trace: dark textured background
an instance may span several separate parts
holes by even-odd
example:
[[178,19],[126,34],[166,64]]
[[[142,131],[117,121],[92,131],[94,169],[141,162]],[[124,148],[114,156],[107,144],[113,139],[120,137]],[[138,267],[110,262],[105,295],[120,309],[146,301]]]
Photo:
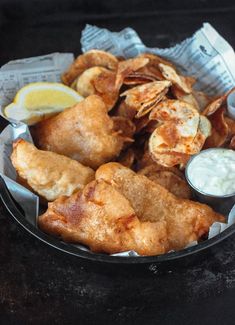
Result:
[[[0,204],[0,324],[131,324],[186,324],[235,324],[234,300],[235,296],[235,245],[234,236],[203,253],[168,265],[151,265],[139,267],[111,267],[107,265],[89,263],[74,257],[65,255],[49,247],[32,237],[17,225]],[[190,35],[200,27],[204,21],[209,21],[235,48],[235,5],[233,1],[204,0],[186,1],[146,1],[142,0],[116,1],[78,1],[34,1],[0,0],[0,65],[11,59],[43,54],[55,51],[71,51],[79,54],[81,31],[86,23],[94,24],[117,31],[127,26],[135,28],[147,45],[162,47],[172,45]]]

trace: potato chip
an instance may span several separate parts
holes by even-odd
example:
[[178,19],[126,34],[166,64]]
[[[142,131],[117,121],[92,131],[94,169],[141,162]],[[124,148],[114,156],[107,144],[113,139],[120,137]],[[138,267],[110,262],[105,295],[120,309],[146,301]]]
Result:
[[173,166],[177,164],[185,164],[191,155],[199,152],[203,146],[207,137],[209,136],[211,128],[210,123],[205,117],[201,117],[195,108],[190,104],[183,101],[175,100],[168,100],[170,99],[160,102],[150,113],[150,119],[156,120],[160,123],[152,134],[149,140],[149,149],[153,159],[164,166]]
[[110,118],[112,118],[114,125],[113,127],[114,131],[118,132],[121,136],[132,141],[134,140],[132,138],[134,134],[136,129],[135,125],[130,119],[120,116],[114,116]]
[[136,71],[145,66],[148,64],[149,60],[146,58],[141,58],[138,57],[134,58],[119,62],[118,65],[116,78],[116,82],[115,86],[118,88],[120,88],[123,83],[124,79],[135,72]]
[[[184,180],[185,179],[184,176],[183,172],[181,171],[176,167],[166,167],[159,164],[154,161],[150,158],[148,160],[146,165],[138,169],[139,171],[140,172],[148,177],[160,171],[169,171],[172,173],[173,173],[179,177]],[[151,157],[148,151],[146,151],[143,157],[145,156],[145,159],[147,156]]]
[[138,119],[134,119],[133,123],[134,121],[136,128],[136,133],[138,133],[144,129],[150,122],[148,115],[146,115],[142,116],[142,117]]
[[209,119],[202,115],[200,115],[199,126],[198,132],[199,130],[206,138],[210,136],[212,131],[212,127],[210,122]]
[[144,84],[149,82],[157,80],[156,79],[156,78],[150,75],[137,72],[135,73],[130,74],[124,79],[123,84],[130,86],[137,85],[139,85]]
[[115,111],[115,115],[120,116],[126,117],[130,119],[131,120],[133,120],[136,114],[136,110],[133,108],[128,106],[125,102],[125,100],[122,100],[118,105]]
[[148,146],[146,151],[145,149],[143,156],[139,158],[137,165],[137,170],[139,170],[147,166],[149,166],[157,164],[158,166],[162,166],[163,167],[162,165],[158,164],[153,160],[152,156],[149,151]]
[[126,150],[119,155],[121,156],[119,156],[117,161],[124,166],[130,168],[132,168],[133,165],[135,160],[135,154],[133,149],[131,148],[130,148]]
[[157,66],[152,66],[148,63],[145,67],[139,69],[138,72],[139,73],[140,73],[154,79],[155,80],[160,80],[158,81],[165,80],[160,70]]
[[199,121],[199,115],[196,109],[191,105],[183,101],[175,100],[170,100],[168,99],[160,103],[154,108],[150,114],[150,119],[155,119],[161,122],[165,123],[161,125],[154,131],[153,135],[155,146],[160,146],[158,150],[166,150],[169,145],[172,149],[177,143],[177,147],[174,151],[191,154],[189,145],[193,140],[196,135],[198,127]]
[[99,50],[91,50],[79,56],[78,56],[69,68],[62,76],[62,80],[64,84],[69,85],[83,72],[89,68],[96,66],[102,67],[106,68],[110,70],[115,70],[117,69],[118,61],[116,57],[111,54],[110,53]]
[[233,136],[230,142],[229,147],[231,149],[235,150],[235,136]]
[[115,87],[116,73],[108,70],[105,71],[104,71],[94,78],[93,83],[93,85],[95,89],[95,94],[100,96],[106,105],[108,111],[110,111],[114,106],[119,97],[119,88]]
[[216,112],[225,102],[229,94],[235,91],[235,87],[231,89],[223,95],[219,97],[218,97],[208,104],[206,108],[203,110],[202,114],[206,116],[209,116]]
[[108,71],[108,70],[102,67],[93,67],[84,71],[73,83],[72,88],[73,88],[78,91],[78,93],[82,95],[83,97],[87,97],[90,95],[96,94],[96,90],[93,84],[95,78],[101,74],[103,72]]
[[158,163],[164,166],[168,167],[172,167],[178,165],[185,166],[190,158],[190,155],[188,154],[181,153],[172,151],[168,152],[170,151],[163,152],[163,151],[159,153],[158,151],[154,151],[154,147],[151,142],[148,143],[152,145],[149,148],[151,152],[153,160]]
[[192,105],[200,112],[201,110],[199,105],[195,97],[192,93],[188,94],[184,94],[186,93],[174,85],[171,88],[171,90],[176,99],[178,99],[186,102]]
[[128,106],[133,108],[135,109],[137,113],[135,117],[138,118],[142,117],[150,111],[165,95],[168,90],[171,83],[168,81],[155,81],[143,85],[137,86],[124,92],[119,96],[126,96],[125,102]]
[[160,123],[159,122],[154,120],[150,120],[146,127],[145,126],[145,130],[146,132],[152,134],[150,133],[154,132],[154,130],[158,127]]
[[229,132],[228,136],[231,137],[233,135],[235,135],[235,120],[232,119],[228,117],[225,117],[225,121],[228,126],[228,134]]
[[108,111],[112,109],[117,101],[119,97],[119,91],[122,85],[125,78],[131,73],[148,63],[148,59],[141,59],[135,58],[124,61],[118,62],[117,71],[111,71],[107,70],[99,74],[93,81],[94,88],[96,89],[96,94],[100,96],[106,104]]
[[204,92],[200,91],[193,90],[192,93],[198,104],[199,108],[199,112],[203,112],[203,111],[210,102],[211,102],[212,98],[206,94]]
[[177,74],[176,70],[172,67],[168,65],[161,63],[159,65],[159,69],[160,69],[165,79],[171,81],[173,85],[175,85],[182,90],[187,94],[191,93],[192,91],[191,79],[187,79],[187,77],[181,76]]
[[137,57],[146,58],[149,60],[149,63],[144,67],[138,70],[138,72],[154,77],[157,80],[165,80],[160,69],[159,68],[159,63],[162,63],[170,66],[174,69],[174,65],[170,62],[156,55],[148,53],[144,53],[140,55]]
[[[195,121],[193,130],[194,129],[197,128],[199,121],[199,114],[195,108],[190,104],[186,102],[178,100],[167,99],[157,104],[151,112],[149,118],[155,120],[162,121],[160,122],[170,121],[179,122],[179,121],[183,122],[187,122],[189,120]],[[195,137],[195,132],[194,135]]]
[[207,107],[203,110],[202,114],[206,116],[209,116],[216,112],[221,106],[224,101],[225,98],[224,95],[220,97],[215,99],[207,105]]
[[154,54],[148,53],[144,53],[137,56],[140,58],[147,58],[149,61],[148,66],[149,66],[153,67],[158,68],[160,63],[167,65],[173,68],[175,68],[175,67],[172,62],[166,60],[161,57]]
[[227,138],[229,131],[228,126],[225,120],[224,115],[224,109],[225,108],[221,107],[215,111],[212,115],[208,116],[209,121],[211,122],[212,128],[211,134],[207,139],[205,143],[205,148],[218,147],[222,146],[225,142]]

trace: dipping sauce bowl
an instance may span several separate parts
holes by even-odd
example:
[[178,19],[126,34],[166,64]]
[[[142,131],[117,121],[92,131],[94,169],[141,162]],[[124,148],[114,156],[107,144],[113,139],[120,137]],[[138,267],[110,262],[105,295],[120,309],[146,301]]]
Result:
[[209,205],[216,211],[226,216],[228,215],[235,203],[235,151],[223,148],[211,148],[209,149],[203,150],[199,153],[191,157],[186,166],[185,174],[187,180],[193,191],[194,196],[198,201]]

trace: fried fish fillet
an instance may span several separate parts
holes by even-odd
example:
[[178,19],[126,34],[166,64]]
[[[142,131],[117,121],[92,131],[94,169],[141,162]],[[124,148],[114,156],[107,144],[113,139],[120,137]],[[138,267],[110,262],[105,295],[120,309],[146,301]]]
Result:
[[134,210],[137,216],[141,221],[160,222],[166,222],[167,239],[169,244],[169,248],[175,250],[181,249],[193,241],[200,239],[203,235],[207,234],[210,226],[216,221],[222,222],[225,220],[223,216],[215,212],[207,205],[185,199],[180,199],[161,186],[153,182],[143,175],[139,175],[127,168],[117,163],[109,163],[100,167],[96,172],[96,179],[105,181],[123,194],[130,203]]
[[81,243],[88,246],[94,252],[116,253],[129,250],[133,250],[142,255],[153,255],[165,253],[168,249],[165,221],[157,222],[140,221],[127,199],[112,186],[101,180],[92,182],[87,185],[82,192],[78,192],[69,197],[62,197],[49,204],[48,210],[44,214],[39,217],[39,226],[44,232],[61,237],[65,242]]
[[[143,175],[147,177],[152,181],[162,186],[172,193],[177,197],[186,199],[190,199],[191,195],[191,191],[189,186],[184,178],[183,173],[181,175],[180,172],[177,168],[173,167],[169,168],[159,165],[155,164],[153,164],[143,168],[138,171],[138,174]],[[173,171],[177,170],[177,174]]]
[[41,149],[62,154],[76,160],[85,165],[96,168],[102,164],[116,158],[120,152],[126,139],[119,132],[114,129],[114,121],[108,116],[106,106],[100,97],[96,95],[91,95],[76,105],[67,109],[58,115],[43,121],[35,125],[32,129],[33,138],[37,146]]
[[70,195],[76,191],[82,189],[87,184],[94,179],[94,171],[90,168],[84,166],[78,162],[67,157],[51,152],[39,150],[32,144],[22,139],[19,139],[13,143],[13,151],[11,157],[12,163],[20,177],[37,193],[48,201],[52,201],[63,195]]

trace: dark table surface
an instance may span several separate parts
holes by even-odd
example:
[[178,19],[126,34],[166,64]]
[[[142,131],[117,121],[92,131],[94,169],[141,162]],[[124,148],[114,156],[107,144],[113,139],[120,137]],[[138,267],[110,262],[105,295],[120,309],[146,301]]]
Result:
[[[235,324],[235,237],[233,236],[203,253],[166,265],[152,265],[129,267],[112,266],[88,262],[59,252],[34,238],[12,220],[0,203],[0,324],[102,324],[171,324]],[[232,1],[145,1],[141,0],[131,1],[26,1],[0,0],[0,38],[1,42],[0,63],[3,64],[11,59],[43,54],[58,51],[71,51],[77,54],[80,49],[80,33],[86,23],[94,24],[117,31],[127,26],[135,28],[147,45],[163,47],[172,45],[190,35],[207,20],[235,47],[235,6]],[[0,127],[4,126],[3,119]]]

